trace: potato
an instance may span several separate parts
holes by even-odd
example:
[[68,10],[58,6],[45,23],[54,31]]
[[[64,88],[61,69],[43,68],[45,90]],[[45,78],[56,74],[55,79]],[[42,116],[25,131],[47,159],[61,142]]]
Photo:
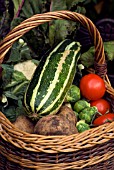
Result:
[[59,111],[59,115],[64,116],[65,116],[68,121],[72,121],[70,122],[76,124],[77,120],[77,119],[76,115],[75,115],[73,110],[69,107],[67,105],[63,105],[60,109]]
[[65,106],[63,106],[62,108],[61,106],[60,112],[56,115],[48,115],[41,118],[36,124],[34,128],[34,133],[42,135],[69,135],[73,134],[78,133],[76,126],[76,118],[74,112],[69,107]]
[[33,133],[34,130],[34,126],[33,122],[31,122],[29,118],[24,115],[19,115],[21,116],[18,116],[16,120],[13,124],[14,124],[14,126],[23,131],[29,133]]

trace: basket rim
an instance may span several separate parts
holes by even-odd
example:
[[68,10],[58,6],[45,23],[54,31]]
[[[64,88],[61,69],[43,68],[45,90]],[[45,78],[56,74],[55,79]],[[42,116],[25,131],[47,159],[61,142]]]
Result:
[[22,131],[14,126],[4,115],[1,111],[0,114],[0,121],[1,119],[0,128],[0,136],[6,141],[11,143],[16,147],[25,149],[29,151],[38,152],[52,153],[65,152],[71,152],[82,149],[86,148],[86,149],[94,146],[97,144],[102,144],[112,139],[114,139],[114,122],[113,122],[109,124],[104,124],[100,126],[93,128],[90,129],[84,132],[70,135],[59,135],[49,136],[34,134],[32,134]]

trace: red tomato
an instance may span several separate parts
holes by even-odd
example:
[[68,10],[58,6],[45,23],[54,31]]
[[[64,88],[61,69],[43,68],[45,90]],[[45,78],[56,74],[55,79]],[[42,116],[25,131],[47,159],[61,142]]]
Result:
[[106,114],[101,116],[97,118],[93,121],[93,125],[97,126],[101,125],[105,123],[109,123],[113,121],[114,121],[114,113],[108,113]]
[[96,106],[98,110],[98,112],[99,112],[103,115],[111,111],[111,106],[109,102],[107,100],[103,99],[97,99],[99,100],[91,101],[90,104],[92,106]]
[[106,90],[104,81],[103,80],[100,76],[99,76],[95,74],[92,73],[88,74],[82,77],[80,81],[80,89],[82,96],[86,98],[86,99],[93,100],[97,100],[103,97],[105,93]]

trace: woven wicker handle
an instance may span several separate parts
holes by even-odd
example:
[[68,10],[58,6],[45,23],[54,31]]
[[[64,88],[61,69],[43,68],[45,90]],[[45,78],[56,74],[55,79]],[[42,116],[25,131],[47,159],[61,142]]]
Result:
[[62,19],[71,20],[77,22],[77,21],[83,25],[83,26],[87,28],[90,34],[93,38],[95,49],[95,61],[99,64],[103,64],[105,63],[105,59],[103,43],[99,32],[96,28],[94,24],[86,17],[80,14],[75,12],[65,11],[58,11],[54,12],[51,12],[40,14],[35,15],[28,19],[27,19],[21,23],[21,24],[16,27],[11,31],[9,33],[0,44],[0,60],[4,59],[5,55],[11,47],[14,42],[19,38],[25,34],[27,32],[33,28],[38,26],[42,24],[53,20],[54,19]]

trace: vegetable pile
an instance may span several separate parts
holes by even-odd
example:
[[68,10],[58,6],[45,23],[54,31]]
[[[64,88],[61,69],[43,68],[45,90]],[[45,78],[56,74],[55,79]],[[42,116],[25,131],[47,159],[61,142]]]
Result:
[[[77,121],[78,119],[76,126],[78,130],[78,132],[82,132],[91,128],[101,125],[105,123],[109,123],[113,121],[114,121],[114,113],[112,113],[110,104],[105,98],[106,89],[105,88],[105,84],[103,80],[97,75],[92,73],[88,73],[88,74],[83,76],[80,80],[79,86],[73,85],[70,87],[69,91],[66,96],[66,99],[72,98],[72,100],[70,100],[72,107],[77,117]],[[75,98],[76,99],[74,102],[74,97],[72,94],[76,94],[77,91],[77,95],[78,97],[80,93],[80,98]],[[74,89],[74,93],[73,92]]]
[[[91,128],[101,125],[105,123],[109,123],[113,121],[114,119],[114,113],[112,113],[110,104],[105,98],[106,89],[105,88],[105,84],[103,80],[97,75],[92,73],[88,73],[87,75],[82,76],[82,78],[80,80],[79,86],[73,85],[72,85],[75,92],[74,91],[75,95],[77,90],[77,93],[78,97],[80,92],[80,98],[74,102],[74,100],[70,101],[72,106],[73,111],[74,110],[77,117],[78,122],[77,122],[76,126],[79,132],[82,132]],[[72,93],[69,92],[72,91],[72,86],[69,90],[68,94],[67,93],[66,98],[69,93],[72,97]],[[78,91],[77,89],[78,87]]]
[[[105,96],[106,92],[105,84],[102,78],[97,75],[93,73],[89,73],[85,75],[81,72],[81,65],[77,63],[80,53],[80,44],[68,40],[62,42],[47,56],[48,60],[46,61],[43,60],[44,64],[45,65],[41,65],[41,63],[34,60],[27,60],[27,62],[23,62],[25,66],[29,61],[29,73],[31,64],[31,71],[34,65],[34,73],[29,78],[25,73],[25,71],[21,72],[22,66],[21,64],[18,68],[18,64],[12,65],[6,64],[2,64],[1,75],[1,89],[2,93],[0,97],[0,109],[5,115],[14,125],[17,128],[21,130],[29,133],[33,133],[43,135],[69,135],[83,132],[90,129],[101,125],[105,123],[109,123],[114,121],[114,113],[112,113],[111,107],[110,103],[106,100]],[[42,109],[41,110],[40,114],[38,109]],[[58,64],[59,67],[55,66]],[[75,74],[75,78],[73,78]]]

